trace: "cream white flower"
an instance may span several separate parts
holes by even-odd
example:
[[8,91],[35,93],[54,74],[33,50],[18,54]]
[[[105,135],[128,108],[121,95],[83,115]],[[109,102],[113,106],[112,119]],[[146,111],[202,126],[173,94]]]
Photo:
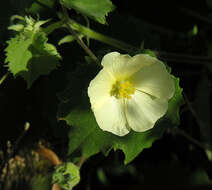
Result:
[[167,71],[165,65],[157,59],[145,54],[139,54],[132,57],[128,55],[122,55],[117,52],[112,52],[105,55],[102,60],[102,64],[103,68],[91,82],[88,88],[88,95],[90,99],[92,109],[94,113],[97,123],[102,130],[107,131],[120,136],[123,136],[129,133],[131,129],[138,132],[143,132],[152,128],[155,124],[155,122],[165,114],[168,108],[168,100],[173,96],[175,89],[173,80],[171,76]]

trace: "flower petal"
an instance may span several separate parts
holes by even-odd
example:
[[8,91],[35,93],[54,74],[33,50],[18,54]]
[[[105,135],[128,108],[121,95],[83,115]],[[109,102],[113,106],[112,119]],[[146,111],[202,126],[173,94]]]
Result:
[[89,96],[92,107],[92,108],[97,107],[101,107],[101,106],[104,102],[104,97],[108,97],[110,96],[110,92],[112,88],[112,86],[115,81],[115,79],[104,69],[102,69],[98,74],[90,83],[88,89],[88,96]]
[[143,67],[149,65],[150,65],[158,61],[158,60],[148,55],[144,54],[139,54],[133,57],[131,57],[128,55],[122,55],[117,52],[113,52],[104,56],[102,62],[103,67],[109,71],[117,80],[122,80],[128,78],[133,74],[138,71]]
[[134,84],[134,87],[138,90],[145,92],[153,96],[164,99],[170,99],[173,95],[175,90],[174,83],[173,79],[166,69],[165,65],[162,63],[158,62],[149,66],[143,68],[132,76],[131,77],[130,81]]
[[115,80],[120,80],[124,79],[129,71],[125,70],[125,68],[128,63],[131,59],[132,58],[128,55],[122,55],[116,52],[113,52],[108,54],[103,57],[102,64],[104,68],[105,69],[115,78],[117,79]]
[[102,130],[110,132],[119,136],[123,136],[129,133],[130,129],[129,129],[125,114],[124,104],[123,99],[117,99],[114,97],[105,97],[103,98],[104,100],[102,105],[101,103],[101,107],[94,107],[93,111],[97,122],[99,126]]
[[154,98],[144,93],[137,91],[135,91],[135,93],[131,99],[127,100],[126,101],[126,113],[127,121],[129,125],[134,131],[141,132],[151,129],[155,124],[155,122],[165,114],[168,108],[168,104],[167,100],[162,99]]
[[120,53],[116,52],[111,52],[107,54],[103,57],[103,58],[101,63],[103,67],[107,67],[110,63],[111,65],[117,57],[120,56]]

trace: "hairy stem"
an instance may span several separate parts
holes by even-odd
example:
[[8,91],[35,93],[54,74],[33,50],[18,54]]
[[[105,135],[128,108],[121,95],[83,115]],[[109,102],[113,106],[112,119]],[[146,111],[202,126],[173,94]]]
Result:
[[[99,41],[106,44],[110,45],[126,52],[132,52],[137,50],[139,49],[135,47],[119,40],[109,37],[103,34],[97,32],[85,26],[84,26],[69,18],[68,23],[69,27],[78,32],[91,39]],[[48,34],[49,34],[55,30],[62,27],[68,27],[61,20],[50,25],[44,29],[44,32]],[[59,17],[61,17],[60,15]]]
[[64,17],[64,22],[67,27],[67,28],[72,35],[73,35],[75,39],[78,43],[85,51],[92,59],[93,61],[98,63],[99,62],[97,57],[94,54],[86,45],[78,36],[77,34],[72,27],[73,26],[69,24],[69,18],[68,13],[65,7],[63,6],[62,6]]
[[127,52],[132,52],[138,49],[126,43],[112,38],[97,32],[80,24],[75,21],[71,19],[69,19],[69,26],[70,24],[73,28],[75,30],[81,33],[90,38],[104,43],[112,46]]

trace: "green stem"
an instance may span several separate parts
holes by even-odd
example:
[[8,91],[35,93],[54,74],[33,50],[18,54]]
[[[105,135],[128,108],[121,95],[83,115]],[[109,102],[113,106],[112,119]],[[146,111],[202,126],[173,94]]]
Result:
[[188,96],[184,93],[186,92],[183,92],[183,96],[186,103],[188,107],[188,108],[196,120],[196,121],[200,128],[205,128],[204,123],[199,119],[198,115],[194,109],[192,105],[192,104],[187,97]]
[[7,77],[9,73],[9,72],[5,74],[0,80],[0,86],[2,84]]
[[[128,52],[132,52],[138,50],[138,48],[132,46],[126,43],[107,36],[106,36],[95,31],[80,24],[73,20],[69,19],[69,25],[71,25],[73,29],[86,36],[90,38],[101,42],[112,46],[124,51]],[[211,63],[212,59],[207,57],[208,56],[197,56],[184,54],[172,53],[160,51],[156,51],[152,50],[153,51],[157,54],[158,58],[165,61],[169,61],[182,63],[187,62],[185,63],[196,64],[201,64],[205,65]],[[61,21],[54,23],[43,30],[48,34],[49,34],[55,30],[56,29],[63,27],[65,27],[64,23]]]
[[212,22],[211,19],[207,18],[208,17],[203,16],[196,12],[192,10],[185,8],[180,8],[180,11],[183,12],[183,13],[188,15],[201,21],[207,23],[205,24],[210,24],[211,26]]
[[71,19],[69,19],[69,25],[71,25],[73,29],[81,33],[90,38],[104,43],[110,45],[119,49],[127,52],[131,52],[136,50],[138,49],[134,47],[121,41],[114,39],[105,35],[99,33],[93,30],[82,25]]
[[64,23],[67,27],[67,28],[72,35],[73,35],[75,39],[78,43],[85,51],[91,58],[94,62],[99,63],[98,59],[95,55],[86,45],[78,36],[78,35],[72,27],[73,26],[69,24],[69,18],[68,13],[65,7],[63,5],[62,7],[63,11],[63,15],[62,19],[64,22]]
[[[87,16],[84,16],[84,18],[87,24],[87,28],[90,28],[90,22]],[[90,45],[90,39],[87,35],[86,37],[87,43],[88,48]]]
[[[135,47],[126,43],[115,39],[102,34],[95,31],[89,28],[82,25],[71,19],[69,19],[69,23],[68,21],[69,26],[78,32],[84,35],[89,38],[93,39],[112,46],[117,48],[126,52],[132,52],[137,50],[138,48]],[[44,31],[45,32],[48,34],[49,34],[55,30],[62,27],[66,27],[64,23],[65,22],[59,21],[57,22],[52,24],[45,28]],[[60,15],[59,17],[61,17]]]
[[[126,52],[133,52],[138,50],[139,49],[135,47],[126,43],[107,36],[97,32],[89,28],[82,25],[71,19],[69,19],[69,24],[73,29],[87,37],[101,42],[110,45]],[[194,64],[210,64],[212,60],[212,59],[207,57],[208,56],[198,56],[183,54],[172,53],[159,51],[155,51],[153,50],[158,56],[159,59],[166,61],[178,62],[180,63],[184,61],[184,62]],[[62,21],[60,21],[50,25],[46,28],[43,30],[46,31],[48,35],[49,34],[54,31],[54,30],[62,27],[66,27]]]

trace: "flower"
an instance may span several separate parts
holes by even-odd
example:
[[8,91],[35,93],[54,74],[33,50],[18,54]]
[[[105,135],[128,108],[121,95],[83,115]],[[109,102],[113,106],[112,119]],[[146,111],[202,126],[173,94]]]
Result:
[[104,56],[101,63],[103,68],[91,82],[88,88],[88,95],[90,99],[92,109],[94,113],[97,123],[102,130],[107,131],[119,136],[123,136],[129,133],[131,129],[137,132],[143,132],[152,128],[153,128],[157,120],[163,116],[167,111],[168,107],[168,101],[173,95],[175,90],[173,78],[168,72],[164,64],[157,59],[146,54],[138,54],[133,57],[127,55],[123,55],[117,52],[111,52]]

